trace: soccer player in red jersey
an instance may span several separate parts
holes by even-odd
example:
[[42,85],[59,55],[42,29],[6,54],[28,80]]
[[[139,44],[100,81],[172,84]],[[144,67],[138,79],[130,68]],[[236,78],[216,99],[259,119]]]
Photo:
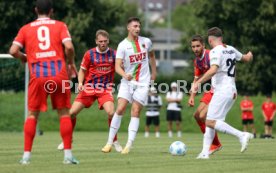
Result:
[[[70,110],[70,114],[72,118],[73,126],[73,130],[76,123],[76,117],[83,108],[89,108],[97,99],[99,109],[104,109],[108,116],[108,125],[110,125],[114,112],[114,100],[112,94],[112,90],[114,78],[115,68],[115,61],[116,51],[108,47],[109,41],[109,34],[104,30],[98,30],[96,33],[96,39],[95,41],[97,46],[88,50],[84,55],[78,75],[78,89],[80,92],[76,98]],[[121,152],[122,148],[117,140],[117,136],[116,134],[113,140],[113,145],[117,152]],[[58,149],[63,149],[63,144],[61,143],[58,147]]]
[[[196,57],[194,60],[194,84],[210,67],[209,50],[205,49],[204,39],[199,35],[194,35],[191,40],[191,47]],[[213,93],[211,89],[210,91],[208,91],[204,92],[203,96],[200,101],[200,103],[195,113],[194,112],[194,117],[196,120],[203,134],[205,133],[205,129],[206,127],[205,122],[208,108],[208,104],[209,104],[213,95]],[[211,155],[212,154],[217,151],[219,151],[222,147],[222,146],[218,138],[217,133],[216,133],[212,144],[209,151]],[[188,104],[193,107],[194,105],[194,98],[196,94],[191,92],[190,97],[188,101]]]
[[[79,162],[73,157],[71,149],[72,131],[72,122],[69,114],[70,102],[70,89],[62,90],[62,86],[63,80],[68,80],[68,76],[66,60],[70,66],[68,70],[70,74],[76,70],[74,59],[75,54],[74,49],[69,32],[65,23],[55,20],[49,18],[53,12],[52,5],[52,1],[48,0],[37,0],[35,10],[38,16],[38,19],[22,27],[19,31],[10,48],[10,54],[24,62],[27,62],[30,70],[30,80],[28,90],[28,116],[24,125],[24,153],[20,163],[23,164],[29,164],[30,162],[32,146],[36,131],[36,127],[37,121],[40,111],[47,111],[47,98],[50,94],[53,109],[57,109],[57,112],[60,118],[60,132],[64,145],[64,164],[78,164]],[[25,48],[25,55],[21,50],[21,48]]]
[[268,95],[266,100],[262,105],[262,112],[264,119],[265,129],[265,133],[264,138],[275,138],[272,135],[272,131],[273,121],[275,114],[276,110],[276,106],[274,102],[272,102],[271,97],[272,96]]
[[253,111],[254,105],[252,101],[250,100],[248,95],[245,95],[243,100],[241,101],[240,106],[240,107],[242,111],[242,117],[243,131],[245,131],[245,133],[248,129],[249,124],[251,128],[252,130],[253,135],[254,133],[254,138],[256,138],[256,130],[254,126],[254,120]]

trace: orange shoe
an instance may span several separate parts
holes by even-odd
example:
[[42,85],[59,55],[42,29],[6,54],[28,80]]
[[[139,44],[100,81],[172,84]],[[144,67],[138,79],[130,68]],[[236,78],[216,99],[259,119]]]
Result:
[[213,143],[210,147],[209,151],[209,155],[211,155],[220,150],[223,148],[221,144],[217,145],[213,145]]

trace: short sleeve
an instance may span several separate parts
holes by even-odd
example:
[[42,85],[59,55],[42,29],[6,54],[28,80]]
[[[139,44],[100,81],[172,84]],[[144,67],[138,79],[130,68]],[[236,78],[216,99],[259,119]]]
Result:
[[71,42],[71,39],[72,41],[71,36],[68,29],[66,24],[62,23],[61,30],[60,38],[62,41],[63,44],[64,42],[70,40]]
[[87,70],[89,67],[91,62],[90,59],[90,52],[88,51],[84,54],[81,64],[81,68],[85,70]]
[[125,52],[123,46],[123,45],[124,44],[120,43],[117,48],[116,53],[116,60],[118,58],[119,59],[123,59],[125,56]]
[[151,40],[147,38],[146,40],[147,42],[148,52],[151,52],[153,49],[153,44]]
[[238,50],[234,48],[234,51],[236,55],[235,59],[238,61],[240,61],[243,55],[242,54],[242,53],[238,51]]
[[209,54],[210,58],[210,64],[211,66],[214,65],[220,66],[220,59],[221,55],[220,57],[220,51],[218,49],[214,49],[212,50],[211,50]]
[[22,27],[19,31],[13,42],[13,44],[15,44],[22,48],[23,48],[25,44],[25,40],[24,33],[25,29],[24,28],[26,27]]

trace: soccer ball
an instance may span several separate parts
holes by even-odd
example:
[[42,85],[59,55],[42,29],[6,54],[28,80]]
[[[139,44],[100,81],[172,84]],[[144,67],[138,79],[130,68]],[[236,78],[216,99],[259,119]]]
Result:
[[171,155],[178,156],[183,156],[185,155],[187,150],[186,146],[183,142],[179,141],[176,141],[172,143],[169,148],[169,153],[170,151]]

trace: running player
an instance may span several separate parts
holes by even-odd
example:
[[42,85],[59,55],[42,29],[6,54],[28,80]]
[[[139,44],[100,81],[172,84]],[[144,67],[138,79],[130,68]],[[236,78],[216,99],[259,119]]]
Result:
[[[191,48],[195,55],[194,64],[194,79],[193,83],[195,83],[210,67],[209,49],[205,49],[205,47],[204,40],[202,36],[198,35],[194,35],[191,40]],[[213,91],[211,90],[209,91],[205,91],[202,98],[201,97],[200,103],[194,114],[194,117],[202,132],[204,135],[206,126],[205,123],[208,107],[209,104],[213,95]],[[215,133],[215,136],[209,151],[211,155],[212,154],[217,151],[219,151],[222,147],[222,146],[218,138],[217,133]],[[191,92],[188,104],[193,107],[194,105],[194,101],[195,93]]]
[[[152,41],[148,38],[139,36],[141,24],[139,18],[132,17],[128,19],[127,25],[128,35],[119,45],[117,49],[116,59],[116,63],[115,68],[117,73],[123,77],[121,83],[118,95],[118,103],[117,108],[112,120],[110,127],[109,135],[107,143],[102,149],[103,152],[107,153],[111,151],[112,142],[115,135],[120,127],[122,118],[125,111],[129,102],[132,104],[131,111],[131,118],[128,129],[128,139],[127,143],[121,154],[128,154],[136,136],[138,130],[139,124],[139,119],[141,111],[144,105],[148,95],[150,80],[154,80],[156,76],[156,67],[155,56],[154,52],[152,48]],[[151,73],[150,75],[149,61],[151,66]]]
[[[60,118],[60,132],[64,145],[64,164],[77,164],[80,162],[74,158],[71,151],[72,129],[71,119],[69,114],[70,102],[70,89],[62,88],[62,80],[68,80],[68,76],[65,55],[69,64],[68,69],[70,74],[76,70],[74,59],[75,54],[74,49],[69,32],[65,23],[55,20],[50,19],[50,17],[53,12],[51,0],[37,0],[35,10],[38,16],[38,19],[22,27],[19,31],[10,49],[10,54],[24,62],[28,62],[28,66],[30,70],[30,80],[28,90],[28,116],[24,125],[24,153],[20,163],[23,164],[29,164],[30,162],[32,146],[35,135],[37,122],[40,111],[47,111],[47,98],[50,94],[53,109],[57,109],[57,112]],[[25,47],[26,55],[19,50]],[[62,49],[64,45],[65,50]]]
[[209,159],[209,151],[210,147],[215,135],[216,130],[221,132],[235,136],[238,138],[241,144],[241,152],[244,152],[247,148],[249,140],[253,138],[253,134],[247,132],[243,132],[236,129],[231,126],[225,122],[226,115],[231,108],[237,96],[237,92],[235,82],[235,66],[236,62],[241,60],[247,62],[251,61],[253,58],[252,52],[242,55],[238,50],[231,46],[223,44],[222,39],[222,30],[217,27],[214,27],[208,30],[208,41],[211,47],[213,48],[210,52],[210,63],[211,67],[201,78],[196,81],[192,87],[191,91],[195,93],[198,89],[199,84],[203,83],[212,78],[212,86],[214,90],[214,94],[209,105],[206,120],[206,128],[204,136],[202,152],[198,155],[197,159]]
[[[76,98],[70,110],[70,114],[72,119],[73,130],[76,124],[76,117],[83,108],[89,108],[94,102],[96,99],[98,102],[98,106],[100,110],[104,109],[108,116],[108,124],[109,126],[111,121],[114,113],[114,100],[112,94],[112,90],[114,78],[115,66],[115,61],[116,51],[108,47],[109,41],[109,34],[104,30],[98,30],[96,33],[96,39],[95,41],[97,46],[87,51],[84,55],[78,75],[78,89],[80,92]],[[117,152],[121,152],[122,148],[117,139],[117,135],[115,135],[113,144]],[[63,142],[58,147],[59,150],[63,149]]]

